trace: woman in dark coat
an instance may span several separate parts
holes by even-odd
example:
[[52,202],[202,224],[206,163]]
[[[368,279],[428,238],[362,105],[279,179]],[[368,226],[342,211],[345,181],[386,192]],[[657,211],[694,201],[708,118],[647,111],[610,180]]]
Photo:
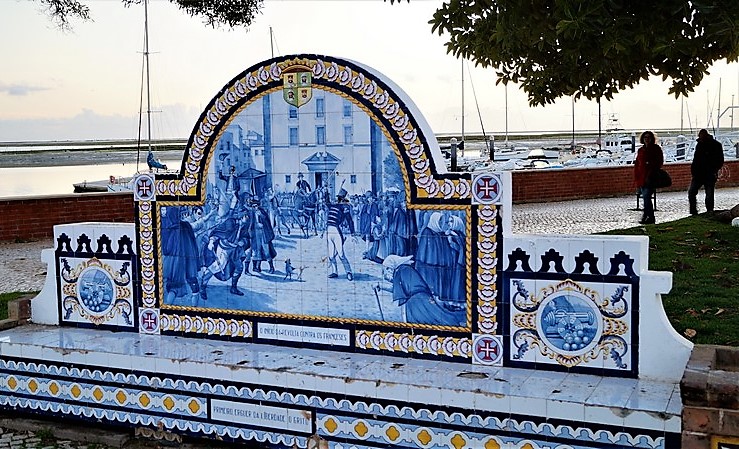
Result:
[[644,131],[639,138],[642,145],[638,150],[634,166],[634,184],[640,191],[642,197],[643,209],[643,215],[639,223],[644,224],[654,224],[655,220],[652,199],[655,189],[651,182],[652,177],[655,171],[662,167],[664,161],[661,147],[656,144],[656,139],[654,133],[650,131]]

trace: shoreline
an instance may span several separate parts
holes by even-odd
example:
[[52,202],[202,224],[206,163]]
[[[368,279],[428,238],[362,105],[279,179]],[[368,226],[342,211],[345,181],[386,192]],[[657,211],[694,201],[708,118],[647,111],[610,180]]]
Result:
[[[19,151],[0,153],[0,168],[50,167],[113,164],[136,164],[138,155],[140,159],[139,163],[146,166],[147,149],[140,152],[133,150],[116,150],[92,149],[90,150],[58,150],[36,151]],[[176,162],[180,163],[184,154],[184,150],[170,150],[158,151],[154,150],[155,156],[166,163]]]

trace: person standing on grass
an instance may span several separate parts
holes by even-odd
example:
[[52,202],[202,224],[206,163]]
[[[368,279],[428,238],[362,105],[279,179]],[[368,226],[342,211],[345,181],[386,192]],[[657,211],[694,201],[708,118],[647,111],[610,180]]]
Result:
[[706,129],[701,129],[698,134],[697,142],[691,166],[691,183],[688,190],[688,196],[690,212],[691,215],[697,215],[697,194],[702,185],[705,191],[705,204],[708,213],[713,212],[714,208],[714,193],[719,171],[723,165],[724,161],[724,157],[722,145],[709,134]]
[[642,145],[638,150],[634,165],[634,184],[639,190],[643,200],[643,215],[639,222],[641,224],[655,224],[654,209],[652,198],[655,192],[655,188],[650,181],[654,172],[658,169],[662,167],[664,161],[663,154],[661,147],[657,145],[655,136],[652,131],[644,131],[639,138]]

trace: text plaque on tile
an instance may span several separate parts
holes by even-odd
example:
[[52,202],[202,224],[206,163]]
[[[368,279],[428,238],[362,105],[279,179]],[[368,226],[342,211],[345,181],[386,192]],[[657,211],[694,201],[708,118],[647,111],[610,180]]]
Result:
[[259,338],[275,340],[299,342],[328,345],[345,346],[349,346],[350,340],[350,330],[340,329],[322,328],[281,324],[258,323],[258,332]]
[[310,433],[312,429],[313,414],[309,411],[274,407],[259,404],[243,403],[213,399],[211,403],[211,417],[215,420],[239,423],[249,425]]

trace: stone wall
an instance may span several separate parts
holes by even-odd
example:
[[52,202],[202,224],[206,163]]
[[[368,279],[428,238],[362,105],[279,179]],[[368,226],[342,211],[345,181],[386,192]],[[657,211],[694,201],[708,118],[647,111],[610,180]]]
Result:
[[739,438],[739,348],[709,345],[695,346],[681,382],[681,392],[683,404],[683,449],[734,448]]

